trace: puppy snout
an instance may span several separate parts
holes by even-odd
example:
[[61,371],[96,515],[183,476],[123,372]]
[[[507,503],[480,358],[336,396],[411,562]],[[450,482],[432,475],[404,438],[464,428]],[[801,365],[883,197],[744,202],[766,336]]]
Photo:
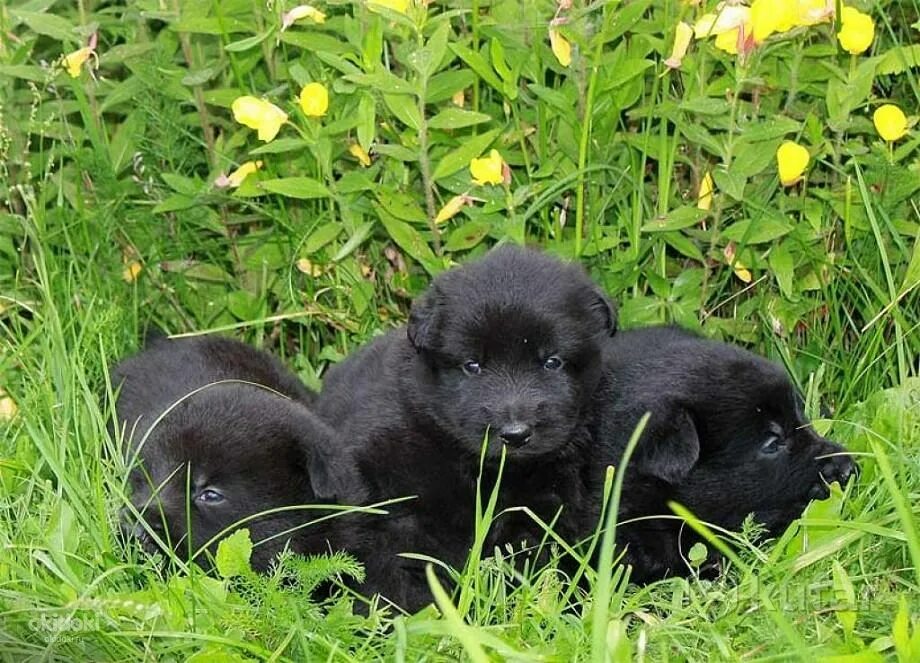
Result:
[[499,436],[508,445],[514,447],[518,447],[522,446],[528,442],[532,434],[532,428],[525,423],[517,421],[513,421],[502,426],[499,430]]
[[821,479],[828,484],[838,482],[842,487],[846,485],[851,476],[856,472],[856,467],[850,457],[845,455],[836,455],[821,460],[819,472]]
[[855,463],[846,455],[835,455],[818,460],[819,466],[818,479],[810,489],[808,493],[808,499],[826,499],[830,494],[829,486],[836,481],[842,488],[857,471]]

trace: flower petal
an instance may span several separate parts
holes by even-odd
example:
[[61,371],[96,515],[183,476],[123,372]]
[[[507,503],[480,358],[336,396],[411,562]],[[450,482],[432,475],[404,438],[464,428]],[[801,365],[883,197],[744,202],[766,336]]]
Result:
[[441,224],[454,217],[470,200],[466,195],[461,194],[453,197],[445,204],[437,214],[435,220],[435,224]]
[[891,104],[885,104],[876,109],[873,115],[873,122],[878,133],[885,141],[892,142],[898,140],[907,133],[907,119],[904,113],[898,106]]
[[372,163],[371,159],[369,155],[360,144],[354,142],[348,149],[349,153],[356,158],[363,167],[369,167]]
[[410,4],[410,0],[368,0],[368,8],[372,10],[376,8],[382,7],[401,14],[407,14]]
[[90,58],[93,53],[93,49],[89,47],[83,47],[72,52],[63,57],[63,64],[69,75],[73,78],[79,77],[84,63]]
[[687,22],[679,22],[676,27],[674,42],[670,56],[665,61],[665,65],[672,69],[676,69],[680,67],[685,56],[694,33],[693,29]]
[[234,100],[231,106],[234,117],[236,121],[250,128],[257,130],[259,139],[268,142],[274,139],[281,127],[288,118],[287,114],[275,105],[265,100],[251,96],[243,96]]
[[697,207],[702,210],[710,210],[712,205],[714,186],[713,179],[710,172],[707,171],[701,180],[698,193]]
[[497,150],[492,149],[487,157],[475,158],[471,160],[469,169],[474,183],[481,185],[492,184],[494,185],[501,184],[504,180],[503,170],[504,162],[501,156]]
[[556,29],[550,28],[549,35],[552,52],[563,67],[570,66],[572,59],[572,48],[570,42]]
[[790,186],[798,182],[801,178],[809,162],[810,158],[808,150],[804,147],[792,141],[785,141],[779,147],[776,154],[780,181],[784,186]]
[[309,5],[299,5],[286,12],[282,17],[282,25],[281,30],[284,31],[295,22],[309,17],[314,23],[321,24],[325,22],[326,16],[324,13]]
[[837,36],[842,48],[851,54],[858,55],[868,50],[874,39],[874,23],[872,17],[852,7],[843,7],[841,14],[841,28]]
[[312,82],[302,88],[299,99],[300,106],[305,115],[309,117],[321,117],[325,115],[328,109],[329,103],[329,96],[327,88],[320,83]]

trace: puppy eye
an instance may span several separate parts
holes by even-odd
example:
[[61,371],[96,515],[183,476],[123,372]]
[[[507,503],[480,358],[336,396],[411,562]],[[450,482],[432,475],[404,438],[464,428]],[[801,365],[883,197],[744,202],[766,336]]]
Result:
[[482,369],[480,363],[475,361],[470,360],[463,363],[462,369],[465,374],[471,376],[480,374]]
[[778,452],[786,446],[784,439],[776,435],[770,435],[763,443],[761,447],[761,453],[768,455],[776,454]]
[[197,501],[207,504],[217,504],[223,502],[225,498],[219,491],[212,489],[205,489],[196,496]]
[[551,371],[555,371],[560,369],[564,366],[564,362],[559,356],[553,355],[545,359],[543,363],[544,369]]

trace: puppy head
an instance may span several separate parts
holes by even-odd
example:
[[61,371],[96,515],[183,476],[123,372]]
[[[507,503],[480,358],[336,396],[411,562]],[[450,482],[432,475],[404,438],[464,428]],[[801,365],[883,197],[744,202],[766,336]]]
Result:
[[442,274],[413,306],[406,332],[419,357],[413,379],[419,386],[417,396],[464,450],[477,454],[488,432],[488,456],[499,456],[503,444],[512,457],[535,457],[551,454],[566,446],[600,376],[601,340],[616,331],[616,311],[601,290],[576,266],[565,264],[545,254],[510,246],[496,249],[481,260]]
[[[249,517],[274,508],[331,501],[339,488],[324,454],[332,442],[331,432],[301,405],[258,387],[236,383],[214,385],[181,401],[156,424],[141,445],[144,432],[152,422],[142,420],[132,439],[137,458],[129,477],[132,505],[147,525],[132,522],[133,532],[150,551],[158,547],[147,528],[184,558],[206,546],[213,555],[217,540],[239,528],[248,528],[254,542],[267,540],[253,549],[253,567],[263,570],[289,539],[310,531],[309,526],[295,534],[266,539],[317,517],[317,512],[305,509],[263,515],[241,522]],[[203,562],[206,557],[200,554],[196,559]]]
[[684,439],[695,439],[698,444],[698,458],[677,477],[676,498],[703,519],[728,528],[737,528],[750,513],[774,535],[781,533],[801,513],[810,500],[827,497],[829,484],[836,481],[844,485],[855,468],[842,447],[817,434],[804,415],[802,400],[782,368],[755,355],[737,352],[736,356],[713,373],[715,383],[708,389],[702,385],[696,395],[676,411],[672,421],[680,421],[678,428]]

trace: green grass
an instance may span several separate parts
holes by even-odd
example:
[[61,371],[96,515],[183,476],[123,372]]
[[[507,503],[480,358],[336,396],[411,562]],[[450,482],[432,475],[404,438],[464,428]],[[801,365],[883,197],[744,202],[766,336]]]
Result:
[[[547,0],[451,1],[383,15],[361,3],[317,3],[329,16],[322,26],[305,21],[278,33],[282,6],[247,0],[114,3],[16,0],[0,9],[0,386],[19,410],[0,421],[0,657],[9,660],[611,660],[920,660],[920,140],[916,127],[890,146],[879,139],[870,118],[881,102],[896,103],[915,121],[919,98],[916,0],[853,2],[876,19],[876,37],[868,53],[855,57],[838,50],[830,23],[771,37],[743,62],[696,40],[678,72],[664,68],[677,21],[697,18],[690,4],[657,0],[573,4],[559,30],[576,48],[568,68],[552,55],[546,31],[558,7]],[[777,541],[757,542],[755,526],[738,533],[715,531],[684,513],[689,525],[734,542],[731,569],[717,582],[677,579],[635,588],[607,545],[599,571],[582,564],[587,590],[575,586],[554,567],[514,571],[509,550],[484,550],[455,572],[457,591],[435,591],[437,606],[409,616],[374,602],[367,617],[352,613],[358,598],[344,591],[323,604],[309,598],[317,583],[362,571],[348,558],[286,559],[267,578],[245,572],[245,545],[229,546],[225,578],[147,558],[118,536],[117,515],[126,500],[120,441],[108,436],[107,366],[135,347],[150,324],[178,333],[218,330],[281,354],[307,383],[319,387],[323,370],[376,333],[404,321],[409,303],[441,269],[476,256],[501,239],[523,240],[584,263],[621,305],[622,326],[673,321],[754,349],[784,363],[802,390],[817,426],[859,455],[860,479],[810,510]],[[292,123],[268,144],[234,121],[229,103],[247,94],[265,96],[288,112]],[[803,183],[780,185],[773,154],[784,139],[807,146],[812,157]],[[466,164],[495,147],[511,169],[509,185],[474,186]],[[98,70],[72,78],[53,65],[98,32]],[[293,100],[308,80],[325,83],[332,99],[326,117],[305,118]],[[213,180],[251,158],[265,164],[238,189],[215,189]],[[493,486],[482,486],[476,528],[479,546],[494,514]],[[432,211],[465,192],[474,200],[447,223],[434,224]],[[716,180],[712,209],[697,210],[696,191],[706,171]],[[347,152],[356,143],[374,155],[368,169]],[[545,544],[569,552],[548,526]],[[133,261],[142,268],[133,281],[122,274]],[[463,109],[450,99],[463,90]]]

